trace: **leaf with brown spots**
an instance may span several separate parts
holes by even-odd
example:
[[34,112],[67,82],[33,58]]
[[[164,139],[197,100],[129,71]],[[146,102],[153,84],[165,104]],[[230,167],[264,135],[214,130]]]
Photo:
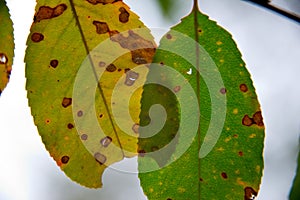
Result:
[[[260,107],[250,75],[246,68],[236,44],[229,33],[198,10],[196,5],[191,14],[182,19],[181,23],[171,29],[161,40],[153,61],[155,64],[150,65],[146,81],[160,84],[145,85],[142,97],[142,109],[141,113],[139,147],[141,154],[139,158],[139,175],[142,187],[149,200],[165,199],[200,199],[207,200],[211,199],[246,200],[254,199],[259,190],[263,167],[263,160],[262,156],[264,137],[264,126]],[[154,133],[145,127],[152,126],[161,121],[160,113],[151,115],[150,109],[154,104],[161,104],[167,114],[167,119],[162,129]]]
[[12,68],[14,53],[14,45],[13,30],[13,26],[12,22],[10,18],[9,11],[6,5],[5,0],[0,0],[0,21],[1,25],[0,30],[0,96],[9,81],[10,76]]
[[[137,139],[138,133],[136,127],[139,123],[141,88],[136,87],[145,80],[145,74],[148,69],[145,64],[151,61],[156,48],[149,31],[134,13],[130,11],[129,7],[121,1],[115,0],[77,0],[49,1],[39,0],[36,6],[34,20],[27,43],[28,47],[26,51],[26,88],[28,92],[29,103],[34,120],[46,148],[59,166],[71,179],[87,187],[98,188],[102,186],[101,176],[106,167],[127,157],[131,157],[137,155]],[[135,90],[128,104],[123,106],[125,95]],[[133,69],[141,64],[140,71]],[[123,129],[124,124],[130,127],[127,130]],[[126,116],[129,108],[130,117]],[[117,113],[112,113],[114,107]],[[119,83],[119,92],[116,88]]]

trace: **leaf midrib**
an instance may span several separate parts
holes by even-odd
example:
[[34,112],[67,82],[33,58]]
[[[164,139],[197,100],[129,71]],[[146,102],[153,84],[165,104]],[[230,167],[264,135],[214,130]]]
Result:
[[81,37],[85,50],[91,65],[95,80],[97,82],[97,86],[98,90],[99,91],[101,96],[106,110],[108,114],[108,117],[113,129],[113,131],[117,139],[119,145],[121,149],[123,157],[125,157],[125,154],[123,150],[121,142],[116,129],[113,119],[109,110],[108,104],[105,97],[104,93],[98,80],[99,80],[99,77],[97,75],[96,69],[92,60],[87,42],[80,23],[73,0],[69,0],[69,2],[71,6],[72,12],[76,21]]

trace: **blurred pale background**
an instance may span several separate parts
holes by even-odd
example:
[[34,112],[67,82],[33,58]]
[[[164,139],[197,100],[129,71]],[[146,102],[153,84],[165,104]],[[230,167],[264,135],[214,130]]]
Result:
[[[264,175],[258,200],[283,200],[287,199],[295,171],[300,128],[300,42],[300,25],[266,10],[239,0],[200,0],[200,9],[232,34],[238,45],[253,79],[262,107],[266,128],[265,155],[265,166]],[[104,187],[99,190],[86,189],[70,181],[58,167],[45,149],[35,127],[27,104],[24,73],[25,66],[23,62],[26,40],[33,17],[35,4],[34,0],[7,0],[10,8],[15,30],[16,50],[15,61],[10,83],[0,98],[0,154],[1,158],[0,171],[0,200],[93,200],[100,199],[123,200],[146,200],[140,187],[137,175],[121,173],[113,170],[107,170],[104,175]],[[188,14],[191,8],[191,0],[174,0],[174,16],[169,20],[165,19],[154,0],[126,0],[130,6],[150,28],[167,28],[179,22],[180,18]],[[285,8],[300,13],[300,2],[296,0],[274,0],[273,2]],[[119,164],[127,168],[136,169],[136,159],[131,159]]]

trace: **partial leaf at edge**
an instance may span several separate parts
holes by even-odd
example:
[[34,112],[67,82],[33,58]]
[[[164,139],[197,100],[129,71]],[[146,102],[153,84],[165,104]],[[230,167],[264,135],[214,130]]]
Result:
[[[85,0],[87,1],[72,0],[54,1],[38,0],[36,7],[36,11],[33,24],[27,42],[28,47],[26,51],[26,87],[28,94],[29,103],[34,120],[46,148],[57,164],[72,180],[90,188],[98,188],[102,186],[101,176],[106,167],[127,157],[137,155],[137,133],[132,129],[129,133],[121,131],[113,117],[112,108],[116,103],[111,100],[115,85],[121,77],[130,75],[132,69],[140,64],[151,62],[155,47],[149,30],[146,28],[142,36],[137,29],[145,27],[136,15],[121,1]],[[139,116],[141,90],[138,90],[132,98],[130,110],[134,122],[127,122],[133,126],[139,123],[138,114]],[[113,52],[124,52],[110,63],[103,62],[108,59],[102,54],[97,54],[98,49],[93,49],[104,42],[111,44],[103,49],[108,56],[112,57]],[[133,51],[135,47],[140,47],[142,43],[147,43],[150,49]],[[91,76],[79,74],[81,69],[92,71]],[[98,83],[97,76],[99,71],[103,73]],[[82,104],[78,103],[81,98],[87,101]],[[81,76],[79,85],[73,86]],[[137,79],[142,81],[144,76],[140,75]],[[96,124],[92,124],[92,119],[96,119]],[[102,129],[104,133],[98,128],[98,124]],[[73,99],[74,95],[77,95],[77,99]],[[90,84],[95,85],[94,90]]]
[[293,185],[290,191],[289,198],[291,200],[296,200],[300,199],[300,189],[299,191],[300,187],[300,155],[298,152],[298,165],[295,177],[294,178]]
[[1,22],[0,31],[0,96],[9,81],[10,75],[12,68],[14,53],[14,45],[13,28],[13,24],[11,18],[10,20],[10,16],[8,8],[7,8],[5,0],[0,0],[0,24]]
[[[205,15],[195,11],[183,19],[180,24],[176,26],[162,38],[154,59],[153,63],[162,63],[166,66],[170,66],[180,74],[175,76],[162,75],[164,81],[174,82],[173,88],[182,88],[186,84],[191,85],[199,98],[200,110],[200,127],[194,138],[184,138],[188,135],[194,135],[190,132],[192,120],[180,119],[180,121],[185,120],[182,124],[188,124],[190,128],[185,128],[177,134],[178,144],[185,140],[192,140],[191,144],[181,157],[174,156],[168,161],[169,165],[161,167],[156,171],[143,172],[145,166],[158,166],[158,160],[146,154],[139,157],[139,176],[142,187],[149,200],[162,200],[201,199],[205,200],[234,199],[238,200],[242,199],[249,200],[258,194],[263,168],[263,160],[262,156],[264,136],[264,127],[260,108],[250,75],[246,68],[239,51],[230,34]],[[221,128],[221,134],[219,138],[212,138],[206,137],[212,118],[222,114],[222,110],[212,110],[212,98],[222,99],[225,95],[227,103],[225,123]],[[217,81],[213,79],[205,79],[204,74],[206,70],[220,74],[225,87],[211,89],[206,81]],[[211,152],[199,160],[199,151],[202,146],[216,139],[217,141]],[[200,68],[200,76],[195,72],[195,68],[187,61],[187,57],[183,57],[179,54],[185,52],[196,60]],[[198,55],[196,46],[185,43],[184,37],[192,38],[205,49]],[[209,69],[204,64],[211,58],[217,66],[217,70]],[[157,139],[148,138],[147,146],[156,145]],[[181,75],[187,80],[178,85],[177,79]],[[189,107],[187,113],[194,113],[196,107]],[[142,106],[150,102],[146,98],[142,98]],[[143,149],[146,142],[139,141],[139,148]],[[141,116],[141,124],[149,119],[145,116]],[[153,71],[150,67],[147,79],[153,75]],[[179,144],[173,154],[177,155]],[[154,92],[145,88],[144,92]],[[164,109],[175,109],[170,106]],[[183,110],[180,106],[178,114]],[[169,52],[161,51],[168,48]],[[184,91],[177,90],[176,94]],[[192,96],[185,96],[182,98],[189,98]],[[182,34],[178,36],[176,31]],[[208,52],[207,56],[204,51]]]

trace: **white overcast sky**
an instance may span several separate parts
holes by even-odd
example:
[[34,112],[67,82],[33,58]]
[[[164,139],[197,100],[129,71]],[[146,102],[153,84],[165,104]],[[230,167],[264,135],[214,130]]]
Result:
[[[200,0],[200,9],[207,14],[231,33],[236,41],[243,55],[244,59],[251,74],[258,93],[263,112],[266,128],[265,155],[265,171],[258,200],[283,200],[287,199],[296,167],[300,126],[300,77],[300,25],[270,12],[239,0]],[[104,177],[104,188],[100,190],[92,190],[83,188],[72,182],[61,172],[44,147],[35,127],[27,104],[24,73],[25,67],[23,61],[27,37],[34,13],[35,2],[31,0],[7,0],[14,23],[16,48],[13,70],[10,83],[0,98],[0,132],[1,136],[0,145],[1,162],[0,167],[0,200],[78,200],[82,199],[92,200],[101,199],[124,200],[145,200],[136,175],[131,175],[119,173],[112,170],[106,170]],[[167,28],[189,12],[192,1],[184,0],[173,1],[179,5],[177,18],[167,22],[163,20],[153,0],[127,0],[127,2],[149,27],[158,28]],[[130,159],[120,165],[132,169],[136,168],[136,159]],[[289,6],[282,0],[273,1],[284,6]]]

